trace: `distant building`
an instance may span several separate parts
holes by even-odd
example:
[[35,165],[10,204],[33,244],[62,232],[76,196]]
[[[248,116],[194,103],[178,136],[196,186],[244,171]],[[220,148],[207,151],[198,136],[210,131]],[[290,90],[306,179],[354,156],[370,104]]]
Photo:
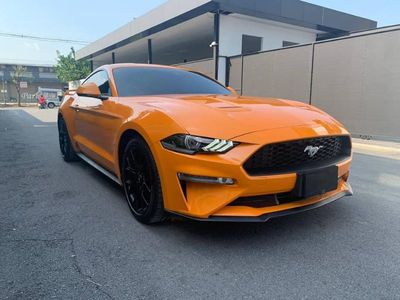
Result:
[[90,60],[93,68],[106,64],[120,62],[154,63],[167,65],[184,63],[198,60],[214,58],[215,68],[215,77],[224,82],[226,67],[226,57],[314,42],[318,40],[346,35],[351,32],[376,28],[378,22],[298,0],[169,0],[164,4],[90,44],[77,52],[77,58]]
[[[60,82],[57,77],[53,66],[49,65],[21,65],[27,69],[23,76],[21,87],[21,102],[35,102],[35,96],[39,88],[56,89],[63,89],[66,85]],[[0,104],[4,101],[9,102],[16,102],[18,97],[16,87],[12,80],[14,69],[17,65],[13,64],[0,64]]]

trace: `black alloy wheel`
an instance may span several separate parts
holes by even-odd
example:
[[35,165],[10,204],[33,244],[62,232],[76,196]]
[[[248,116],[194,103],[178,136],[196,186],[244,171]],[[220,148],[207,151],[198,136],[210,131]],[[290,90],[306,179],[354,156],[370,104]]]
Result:
[[79,160],[79,158],[74,151],[72,147],[67,128],[64,119],[60,116],[58,120],[59,141],[60,150],[62,154],[63,158],[66,162],[70,162]]
[[122,181],[126,198],[131,211],[135,218],[142,223],[148,224],[160,222],[164,219],[164,211],[160,180],[154,159],[148,146],[142,138],[135,138],[128,143],[123,153],[121,165],[122,177]]

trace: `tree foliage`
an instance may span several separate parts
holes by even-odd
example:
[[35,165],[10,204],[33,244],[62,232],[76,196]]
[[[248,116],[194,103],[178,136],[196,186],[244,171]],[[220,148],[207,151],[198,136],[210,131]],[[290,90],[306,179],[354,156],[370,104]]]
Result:
[[71,51],[68,55],[63,55],[57,50],[57,63],[55,68],[58,79],[62,82],[66,82],[78,80],[86,78],[90,74],[91,70],[89,61],[86,60],[82,61],[77,61],[75,58],[75,51],[72,46]]
[[18,106],[21,106],[21,95],[20,84],[22,80],[27,69],[24,67],[20,65],[18,65],[14,67],[13,66],[12,81],[15,85],[18,95]]

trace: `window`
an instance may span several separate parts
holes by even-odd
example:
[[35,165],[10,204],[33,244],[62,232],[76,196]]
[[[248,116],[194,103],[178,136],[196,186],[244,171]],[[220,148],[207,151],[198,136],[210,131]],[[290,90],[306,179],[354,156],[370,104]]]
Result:
[[247,54],[261,51],[262,47],[262,39],[263,38],[254,36],[246,35],[242,35],[242,54]]
[[102,95],[106,95],[109,96],[111,95],[110,90],[110,88],[108,76],[106,71],[98,71],[88,78],[84,83],[92,83],[96,84],[99,88]]
[[282,46],[283,47],[287,47],[299,45],[299,43],[287,41],[283,41]]
[[159,95],[176,94],[208,94],[231,95],[230,91],[220,84],[204,76],[197,73],[171,68],[149,67],[121,67],[113,70],[114,78],[118,93],[118,96],[122,97],[137,96]]

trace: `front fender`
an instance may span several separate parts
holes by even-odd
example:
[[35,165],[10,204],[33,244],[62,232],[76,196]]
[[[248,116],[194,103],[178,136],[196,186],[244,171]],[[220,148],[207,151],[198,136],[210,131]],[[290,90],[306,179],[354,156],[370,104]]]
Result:
[[157,153],[156,148],[161,146],[160,141],[165,138],[174,134],[181,133],[188,133],[185,129],[164,113],[158,110],[152,111],[144,111],[130,117],[123,123],[118,132],[115,143],[116,148],[114,152],[114,160],[116,163],[117,176],[121,179],[121,172],[119,164],[119,147],[121,139],[125,133],[132,131],[137,133],[145,140],[149,147],[155,160],[158,170],[160,170],[159,166],[163,163]]

